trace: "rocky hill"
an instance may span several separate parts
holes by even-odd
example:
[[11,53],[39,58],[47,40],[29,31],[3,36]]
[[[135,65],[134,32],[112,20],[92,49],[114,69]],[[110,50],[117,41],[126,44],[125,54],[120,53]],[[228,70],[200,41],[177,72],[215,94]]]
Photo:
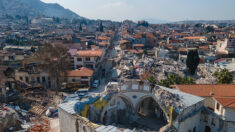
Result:
[[2,14],[6,14],[14,16],[18,15],[23,16],[35,17],[40,16],[52,17],[69,18],[83,18],[81,17],[75,13],[67,9],[66,9],[58,4],[48,4],[43,2],[39,0],[0,0],[0,15]]

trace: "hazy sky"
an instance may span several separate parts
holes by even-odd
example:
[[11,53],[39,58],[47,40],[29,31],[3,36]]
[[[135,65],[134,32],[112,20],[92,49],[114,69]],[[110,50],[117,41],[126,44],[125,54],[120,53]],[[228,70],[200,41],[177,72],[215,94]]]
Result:
[[127,19],[135,20],[146,19],[158,19],[170,21],[189,20],[212,20],[235,19],[235,0],[40,0],[47,3],[58,3],[63,6],[75,12],[81,16],[86,17],[92,19],[105,19],[121,21]]

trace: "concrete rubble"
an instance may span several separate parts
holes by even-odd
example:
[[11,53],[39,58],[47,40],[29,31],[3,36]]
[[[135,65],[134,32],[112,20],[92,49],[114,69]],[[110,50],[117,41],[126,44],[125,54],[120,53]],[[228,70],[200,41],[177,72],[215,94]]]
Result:
[[[121,71],[120,76],[121,76],[121,80],[126,78],[127,79],[133,78],[133,79],[145,76],[152,75],[157,79],[155,80],[159,81],[166,78],[169,74],[177,74],[181,76],[187,76],[187,68],[186,64],[180,61],[175,61],[174,59],[168,58],[157,58],[153,56],[137,56],[136,54],[130,53],[129,52],[125,54],[122,54],[117,63],[116,69],[120,70]],[[197,72],[196,70],[195,80],[196,78],[196,83],[207,83],[211,84],[215,83],[215,78],[213,74],[216,69],[213,64],[199,64]],[[203,81],[203,80],[207,80],[208,81]]]
[[171,106],[173,107],[175,111],[179,112],[184,109],[185,106],[184,105],[182,101],[180,96],[177,94],[169,93],[171,92],[156,87],[155,92],[154,90],[155,96],[159,101],[159,105],[163,107],[165,107],[165,109]]

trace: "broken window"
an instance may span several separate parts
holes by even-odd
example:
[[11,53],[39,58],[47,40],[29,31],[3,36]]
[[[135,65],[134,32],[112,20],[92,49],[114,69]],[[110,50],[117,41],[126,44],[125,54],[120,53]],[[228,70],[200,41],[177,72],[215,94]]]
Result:
[[48,81],[48,87],[51,88],[51,83],[52,82]]
[[219,110],[220,106],[220,105],[217,101],[216,109]]
[[77,61],[82,61],[82,58],[77,58]]
[[28,83],[29,82],[29,78],[27,77],[25,77],[26,82]]
[[91,59],[88,57],[86,57],[86,61],[90,61]]
[[204,122],[208,122],[208,115],[205,115],[204,118]]
[[216,123],[216,118],[212,118],[212,121],[211,123],[214,127]]
[[46,80],[45,76],[43,77],[42,78],[42,82],[46,82]]
[[37,83],[40,83],[40,77],[37,77]]

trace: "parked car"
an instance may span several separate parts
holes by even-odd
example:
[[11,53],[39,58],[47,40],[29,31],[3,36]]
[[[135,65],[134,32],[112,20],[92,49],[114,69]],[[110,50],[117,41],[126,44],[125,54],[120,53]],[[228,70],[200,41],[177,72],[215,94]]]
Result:
[[99,84],[99,80],[94,80],[93,84],[92,85],[93,88],[98,88]]

